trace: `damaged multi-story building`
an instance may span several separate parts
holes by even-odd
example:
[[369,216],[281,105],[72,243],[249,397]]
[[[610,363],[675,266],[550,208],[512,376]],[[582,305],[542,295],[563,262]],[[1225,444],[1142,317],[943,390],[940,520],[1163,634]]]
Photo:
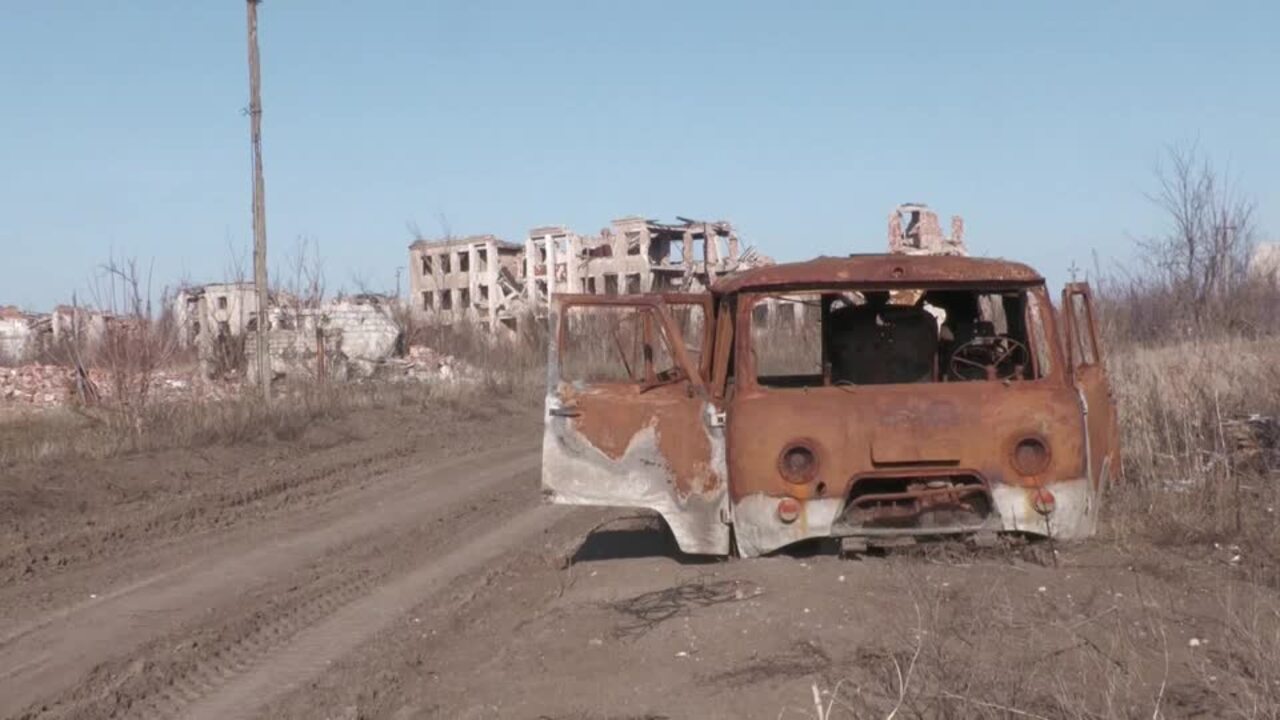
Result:
[[678,218],[678,223],[665,224],[635,216],[615,220],[596,235],[584,236],[559,225],[531,229],[522,247],[489,235],[435,241],[419,240],[410,245],[411,299],[415,312],[445,323],[467,318],[489,329],[515,329],[518,317],[543,315],[551,297],[560,292],[612,295],[660,292],[696,292],[704,290],[721,275],[773,262],[750,248],[744,249],[730,222],[707,222]]

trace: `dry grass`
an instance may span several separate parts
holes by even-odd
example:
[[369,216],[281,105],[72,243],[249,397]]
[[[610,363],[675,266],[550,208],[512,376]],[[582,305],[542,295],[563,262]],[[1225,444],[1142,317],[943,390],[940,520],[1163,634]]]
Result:
[[1169,587],[1158,587],[1138,574],[1119,575],[1089,590],[1077,585],[1075,596],[1059,587],[1041,593],[1008,579],[948,588],[927,565],[897,564],[891,584],[902,589],[901,609],[880,620],[898,632],[880,645],[855,648],[849,655],[828,661],[813,686],[814,709],[785,711],[778,716],[842,720],[854,718],[1012,718],[1116,720],[1183,717],[1260,719],[1280,716],[1280,602],[1254,586],[1225,584],[1214,597],[1194,609],[1170,597]]
[[213,445],[287,441],[297,438],[313,423],[343,416],[357,410],[384,407],[418,407],[425,413],[447,411],[451,417],[463,417],[485,404],[506,403],[527,404],[535,400],[525,387],[494,374],[477,383],[377,383],[319,385],[309,384],[283,388],[268,407],[251,388],[239,397],[218,400],[150,403],[138,419],[141,429],[123,428],[112,420],[114,414],[71,409],[37,413],[0,422],[0,465],[74,457],[105,458],[123,453],[171,448],[195,448]]
[[1157,348],[1112,348],[1109,362],[1120,412],[1124,463],[1124,481],[1108,501],[1108,533],[1122,543],[1148,542],[1169,547],[1217,543],[1239,545],[1265,584],[1280,587],[1280,470],[1273,450],[1256,453],[1241,451],[1235,433],[1239,418],[1253,414],[1280,418],[1280,339],[1250,341],[1235,339],[1212,342],[1192,342]]

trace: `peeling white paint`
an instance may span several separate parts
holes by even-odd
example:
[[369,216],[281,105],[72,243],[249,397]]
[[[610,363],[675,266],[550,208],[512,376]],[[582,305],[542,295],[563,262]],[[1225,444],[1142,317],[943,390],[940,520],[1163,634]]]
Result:
[[1054,509],[1046,526],[1045,517],[1036,512],[1031,499],[1033,490],[1016,486],[998,485],[991,489],[1004,531],[1046,535],[1062,540],[1076,540],[1092,536],[1096,530],[1097,506],[1095,494],[1087,478],[1078,478],[1046,485],[1055,498]]
[[544,492],[550,502],[557,504],[645,508],[660,513],[670,527],[681,550],[691,554],[727,555],[729,551],[729,528],[720,518],[727,501],[727,478],[723,429],[705,427],[711,446],[709,464],[719,474],[720,484],[710,495],[691,494],[686,498],[680,498],[674,477],[659,447],[656,428],[650,424],[632,437],[622,457],[615,460],[604,454],[573,428],[568,418],[551,416],[549,411],[559,406],[559,400],[552,394],[547,399],[548,420],[544,431],[542,481]]
[[831,536],[833,524],[843,509],[844,501],[838,498],[828,498],[800,501],[801,515],[792,523],[785,523],[778,517],[777,508],[780,498],[761,494],[752,494],[734,504],[733,513],[736,544],[740,555],[744,557],[756,557],[806,539]]

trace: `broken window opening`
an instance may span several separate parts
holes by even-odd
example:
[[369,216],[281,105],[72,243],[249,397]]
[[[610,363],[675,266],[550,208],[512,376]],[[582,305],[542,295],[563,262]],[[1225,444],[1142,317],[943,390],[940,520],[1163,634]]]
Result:
[[618,295],[618,275],[613,273],[608,273],[603,276],[604,280],[604,293],[607,295]]
[[452,310],[453,304],[452,291],[446,290],[441,293],[440,300],[440,306],[441,310],[448,311]]
[[479,248],[476,252],[477,262],[476,272],[487,272],[488,268],[488,257],[487,250],[483,248]]
[[649,251],[649,256],[650,264],[655,265],[666,264],[666,260],[669,252],[670,241],[665,239],[655,238],[650,240]]
[[465,309],[470,307],[471,303],[471,296],[469,288],[464,288],[459,290],[460,297],[459,302],[461,308]]
[[700,304],[674,303],[668,303],[667,310],[684,345],[692,368],[701,368],[702,364],[707,327],[707,320],[704,306]]
[[641,278],[640,274],[627,274],[624,279],[625,291],[626,294],[639,294],[641,291]]
[[434,306],[434,296],[432,292],[428,291],[424,291],[421,293],[422,297],[422,306],[424,310],[432,310]]
[[669,242],[668,253],[666,260],[669,264],[678,265],[683,265],[685,262],[685,240],[673,240]]
[[585,292],[588,294],[597,294],[597,284],[595,276],[588,276],[585,281]]
[[429,276],[433,274],[433,257],[424,253],[421,257],[421,271],[423,276]]
[[225,296],[218,296],[217,301],[217,305],[218,309],[222,310],[226,310],[228,307],[228,298]]
[[486,303],[488,302],[490,296],[489,293],[489,288],[486,284],[478,286],[479,296],[480,301]]
[[1038,375],[1042,377],[1052,372],[1051,346],[1040,299],[1035,293],[1028,293],[1026,313],[1029,328],[1032,349]]
[[659,317],[651,307],[605,306],[570,306],[565,309],[559,352],[561,379],[566,382],[648,385],[669,383],[682,378],[683,374],[676,366]]
[[[757,382],[770,387],[811,387],[829,385],[864,385],[975,381],[1008,381],[1036,379],[1048,372],[1047,338],[1039,316],[1027,313],[1029,291],[947,290],[905,289],[901,290],[819,291],[758,297],[751,313],[751,339]],[[781,303],[773,323],[768,312],[758,310],[772,300]]]
[[451,274],[451,254],[447,253],[440,256],[442,274]]
[[466,273],[470,271],[470,259],[469,252],[459,252],[457,255],[457,263],[458,271],[462,273]]

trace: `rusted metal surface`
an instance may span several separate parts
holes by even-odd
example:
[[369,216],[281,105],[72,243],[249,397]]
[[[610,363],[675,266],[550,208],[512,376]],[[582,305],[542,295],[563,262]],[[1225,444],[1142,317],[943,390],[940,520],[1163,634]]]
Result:
[[853,284],[868,288],[913,288],[931,285],[961,284],[966,285],[978,282],[990,287],[1042,283],[1043,279],[1035,270],[1021,263],[996,259],[947,256],[909,256],[888,254],[842,257],[823,257],[804,262],[773,265],[748,270],[722,279],[713,286],[712,292],[717,295],[729,295],[749,288],[755,290],[780,290],[839,286]]
[[[653,508],[664,515],[685,552],[726,553],[731,525],[740,555],[757,556],[811,537],[873,537],[1015,532],[1072,540],[1093,533],[1101,490],[1119,466],[1118,424],[1103,366],[1088,285],[1074,284],[1065,289],[1061,311],[1056,312],[1040,275],[1020,263],[960,257],[883,255],[822,259],[749,271],[719,281],[709,295],[562,298],[557,316],[563,321],[565,307],[606,305],[645,308],[656,320],[655,326],[684,369],[678,381],[613,385],[569,384],[557,375],[554,349],[549,384],[544,483],[554,501]],[[803,387],[761,383],[751,329],[756,306],[782,293],[819,292],[834,298],[900,288],[920,291],[900,295],[912,302],[927,302],[931,291],[954,292],[956,288],[1016,296],[1029,359],[1014,372],[945,377],[945,365],[935,364],[934,381],[840,384],[828,368]],[[668,311],[673,303],[702,303],[707,317],[697,366],[687,357]],[[564,418],[565,406],[578,414]]]
[[[543,488],[551,502],[645,508],[662,514],[685,553],[722,554],[729,552],[729,530],[723,522],[727,498],[723,428],[706,419],[713,411],[703,378],[710,366],[711,352],[705,352],[699,365],[691,360],[667,309],[671,305],[699,305],[705,309],[703,347],[710,348],[712,327],[711,297],[704,294],[631,297],[562,295],[552,316],[553,336],[557,338],[549,366],[547,407],[548,420],[544,437]],[[572,307],[636,308],[650,314],[657,322],[646,324],[646,343],[664,343],[674,357],[682,375],[659,381],[648,369],[642,382],[576,383],[561,376],[558,350],[568,341],[566,313]]]

